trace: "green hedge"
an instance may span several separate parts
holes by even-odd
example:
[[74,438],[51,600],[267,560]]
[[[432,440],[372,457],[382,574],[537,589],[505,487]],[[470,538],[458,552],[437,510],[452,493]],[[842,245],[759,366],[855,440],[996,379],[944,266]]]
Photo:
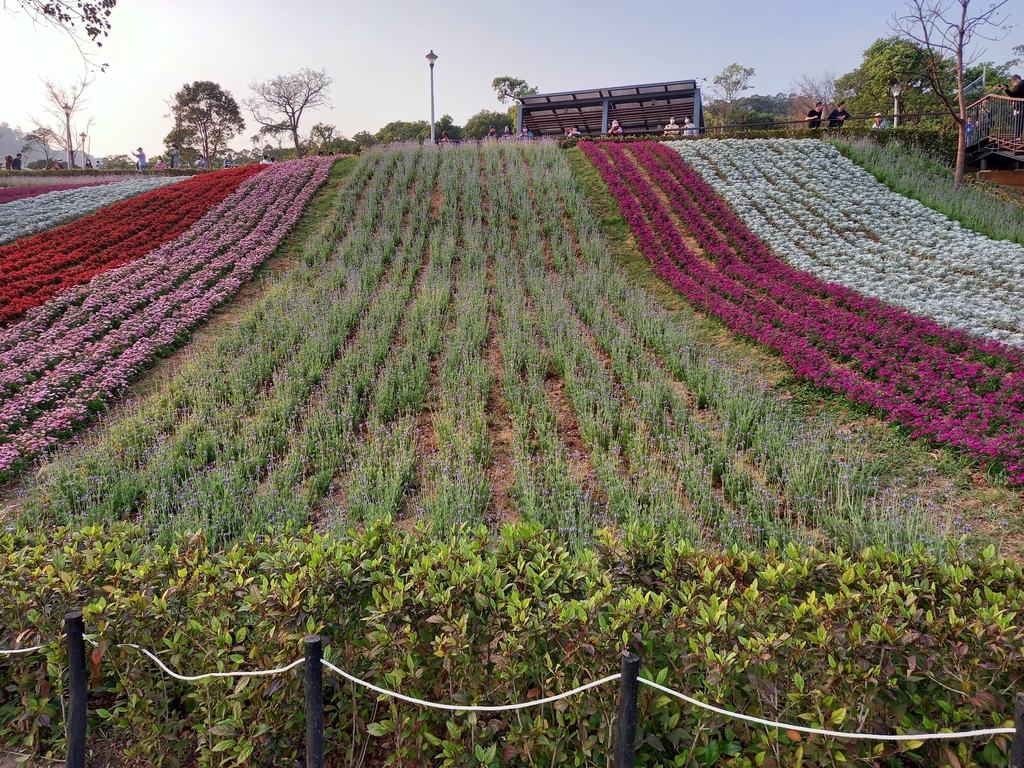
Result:
[[108,176],[122,176],[132,174],[138,174],[148,176],[189,176],[198,174],[205,171],[194,169],[169,169],[157,170],[150,168],[143,171],[137,171],[134,169],[114,170],[79,169],[54,171],[38,170],[30,170],[10,171],[0,170],[0,187],[3,180],[9,178],[19,178],[59,179],[65,181],[70,178],[78,178],[89,181],[101,181]]
[[[506,703],[555,693],[617,671],[623,647],[641,654],[645,676],[727,707],[790,722],[845,729],[930,731],[997,726],[1012,718],[1014,692],[1021,689],[1024,604],[1021,568],[993,558],[950,564],[871,551],[854,556],[785,550],[770,554],[704,551],[669,543],[653,530],[601,534],[594,550],[568,552],[553,535],[528,527],[465,531],[453,543],[381,525],[344,541],[305,532],[295,538],[277,534],[214,554],[201,537],[183,538],[170,547],[153,547],[145,530],[128,526],[0,535],[0,648],[58,639],[66,610],[81,605],[97,647],[90,646],[90,744],[116,744],[130,765],[288,765],[303,759],[302,669],[277,677],[184,684],[162,676],[153,663],[117,642],[140,643],[183,672],[267,668],[297,659],[304,634],[329,636],[328,659],[360,677],[413,696],[464,703]],[[491,717],[453,715],[377,698],[329,677],[325,679],[327,745],[342,760],[366,750],[370,764],[525,765],[604,766],[609,752],[618,692],[615,683],[557,705]],[[843,743],[768,731],[692,709],[642,686],[637,765],[831,765],[854,758],[880,765],[969,763],[1005,764],[1007,738],[964,745]],[[62,756],[62,651],[57,644],[47,653],[0,658],[0,742],[17,749]]]
[[852,126],[838,131],[825,129],[803,130],[790,130],[782,129],[766,130],[748,129],[717,132],[712,128],[700,136],[669,137],[660,134],[652,135],[633,135],[617,138],[605,136],[564,139],[560,142],[563,149],[575,146],[581,141],[612,141],[626,143],[655,140],[662,141],[721,139],[770,139],[779,138],[840,140],[844,137],[866,137],[881,145],[894,141],[926,151],[951,163],[955,162],[957,150],[958,134],[954,128],[912,124],[894,129],[872,130],[865,126]]

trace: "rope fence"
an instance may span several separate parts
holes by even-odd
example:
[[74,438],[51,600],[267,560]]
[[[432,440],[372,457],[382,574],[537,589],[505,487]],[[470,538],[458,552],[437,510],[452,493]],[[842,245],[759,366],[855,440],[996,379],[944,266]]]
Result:
[[[324,667],[341,678],[381,695],[419,706],[443,711],[492,713],[521,710],[553,703],[620,680],[619,714],[614,763],[615,768],[630,768],[633,764],[639,686],[643,685],[703,710],[770,729],[778,729],[838,739],[898,742],[941,740],[961,740],[998,735],[1013,735],[1008,768],[1024,768],[1024,692],[1016,696],[1014,726],[946,732],[882,734],[840,731],[774,721],[715,706],[653,681],[639,676],[640,659],[632,654],[622,654],[622,671],[554,695],[518,703],[499,705],[463,705],[429,701],[386,689],[359,678],[323,658],[323,638],[309,635],[305,640],[305,655],[282,667],[263,670],[241,670],[184,675],[170,668],[153,651],[132,643],[119,643],[116,647],[134,649],[150,659],[169,677],[184,682],[194,683],[210,679],[280,675],[304,665],[306,681],[305,706],[307,726],[307,767],[322,768],[324,764],[324,718],[322,676]],[[70,698],[67,722],[68,755],[65,768],[85,768],[85,745],[87,702],[84,629],[81,612],[72,612],[65,619],[68,656]],[[13,656],[41,651],[52,647],[53,643],[22,648],[0,649],[0,656]]]

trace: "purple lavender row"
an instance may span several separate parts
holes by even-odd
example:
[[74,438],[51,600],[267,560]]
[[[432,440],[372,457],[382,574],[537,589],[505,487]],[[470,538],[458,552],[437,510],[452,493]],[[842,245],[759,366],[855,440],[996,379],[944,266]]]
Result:
[[[327,157],[279,164],[251,178],[187,232],[136,263],[108,272],[54,300],[58,307],[42,307],[33,316],[7,330],[4,335],[19,339],[0,359],[5,394],[0,394],[0,474],[52,447],[61,436],[89,417],[90,410],[112,399],[162,351],[170,347],[207,318],[214,309],[235,294],[269,256],[301,215],[306,202],[326,179],[333,161]],[[46,325],[37,342],[29,340],[40,324]]]

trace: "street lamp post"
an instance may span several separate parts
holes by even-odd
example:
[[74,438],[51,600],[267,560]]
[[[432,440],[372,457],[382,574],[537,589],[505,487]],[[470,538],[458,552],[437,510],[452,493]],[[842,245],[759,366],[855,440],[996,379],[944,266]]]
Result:
[[70,115],[73,108],[66,103],[62,106],[66,116],[67,146],[67,161],[69,170],[74,168],[74,163],[73,146],[70,125]]
[[902,92],[902,87],[897,81],[891,85],[889,90],[894,99],[894,111],[893,128],[898,128],[898,120],[899,98]]
[[430,133],[431,143],[436,143],[435,130],[434,97],[434,81],[433,77],[434,65],[438,57],[432,50],[426,55],[430,68],[430,80],[431,96]]
[[85,145],[87,134],[83,131],[80,135],[81,144],[80,144],[82,155],[82,168],[85,169],[86,165],[86,152]]

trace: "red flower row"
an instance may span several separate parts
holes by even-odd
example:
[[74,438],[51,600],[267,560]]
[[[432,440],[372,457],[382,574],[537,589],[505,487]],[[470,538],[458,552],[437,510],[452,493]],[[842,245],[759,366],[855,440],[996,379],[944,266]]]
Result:
[[113,267],[131,262],[184,232],[206,212],[226,198],[245,180],[262,169],[258,164],[205,174],[125,200],[70,223],[15,242],[0,248],[0,272],[4,277],[0,290],[0,324],[5,323],[42,304],[62,290],[88,282],[92,277]]
[[[699,307],[722,319],[732,330],[759,341],[780,353],[797,376],[884,412],[918,436],[962,448],[984,461],[994,461],[1006,469],[1012,482],[1024,483],[1024,367],[1019,351],[942,327],[839,286],[827,284],[782,262],[736,218],[700,177],[666,146],[632,145],[636,161],[619,147],[582,147],[608,184],[641,247],[659,275]],[[684,235],[695,237],[705,254],[697,255],[685,244]]]

